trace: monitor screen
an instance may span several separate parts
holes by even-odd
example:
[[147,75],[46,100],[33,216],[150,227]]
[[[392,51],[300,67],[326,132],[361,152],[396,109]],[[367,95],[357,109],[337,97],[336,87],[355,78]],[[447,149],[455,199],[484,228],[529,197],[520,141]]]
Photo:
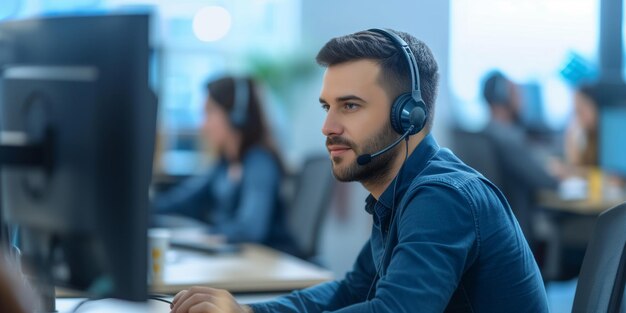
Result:
[[[118,15],[64,16],[46,17],[0,23],[0,130],[5,137],[22,138],[10,144],[33,148],[40,155],[30,164],[14,165],[5,157],[1,169],[1,185],[2,213],[6,223],[20,227],[20,244],[26,269],[40,281],[48,280],[56,285],[81,290],[98,297],[112,297],[131,300],[145,300],[147,291],[147,254],[146,241],[148,206],[148,191],[151,175],[156,119],[156,99],[149,88],[149,16],[141,14]],[[3,141],[0,153],[5,153],[7,143]]]
[[520,102],[522,108],[520,113],[521,122],[528,131],[537,133],[550,132],[550,129],[547,123],[546,116],[544,110],[544,104],[541,86],[537,83],[527,83],[523,84],[519,84],[518,88],[520,95]]
[[625,137],[626,133],[626,104],[616,104],[603,106],[600,113],[599,126],[599,158],[600,166],[604,171],[626,177],[626,141]]

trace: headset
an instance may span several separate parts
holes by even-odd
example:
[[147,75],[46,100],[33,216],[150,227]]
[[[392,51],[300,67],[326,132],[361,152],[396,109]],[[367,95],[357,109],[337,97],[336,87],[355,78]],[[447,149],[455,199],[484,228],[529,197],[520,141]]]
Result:
[[246,124],[247,120],[247,113],[249,104],[250,96],[250,89],[248,79],[237,77],[233,77],[234,86],[233,93],[233,109],[230,114],[230,119],[231,123],[234,127],[239,129],[243,128]]
[[388,151],[399,143],[408,136],[413,135],[421,131],[426,124],[428,116],[426,106],[423,100],[420,87],[419,69],[413,52],[410,47],[402,38],[392,31],[385,29],[374,28],[368,30],[382,35],[389,39],[404,56],[409,66],[411,78],[411,91],[399,95],[393,102],[390,113],[391,126],[397,133],[403,135],[395,141],[395,142],[383,149],[373,154],[366,154],[360,155],[357,159],[357,163],[360,165],[368,164],[372,159]]

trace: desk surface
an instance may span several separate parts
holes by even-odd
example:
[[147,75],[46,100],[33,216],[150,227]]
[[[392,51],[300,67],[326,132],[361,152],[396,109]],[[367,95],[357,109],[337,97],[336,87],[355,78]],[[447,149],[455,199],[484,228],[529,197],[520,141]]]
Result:
[[[168,250],[164,282],[151,286],[151,293],[174,294],[182,290],[195,286],[207,286],[220,289],[225,289],[233,293],[260,292],[282,292],[305,288],[323,282],[333,279],[331,272],[308,262],[263,246],[254,244],[244,244],[240,252],[211,255],[199,252],[174,248]],[[58,297],[76,297],[80,294],[58,288],[56,293]]]
[[209,255],[199,252],[177,249],[173,249],[168,252],[165,274],[164,283],[152,285],[152,291],[158,293],[167,293],[172,294],[195,285],[199,285],[228,290],[233,293],[250,292],[264,292],[287,291],[305,288],[332,279],[332,273],[313,264],[263,246],[252,244],[244,244],[241,252],[229,254]]
[[[134,303],[112,299],[104,299],[87,303],[82,306],[78,312],[91,313],[109,313],[113,312],[136,313],[170,313],[169,304],[152,300],[145,303]],[[235,295],[236,300],[240,303],[244,304],[267,301],[279,296],[283,294],[256,294],[252,295]],[[62,298],[56,300],[56,308],[59,313],[71,313],[73,310],[84,298]],[[173,297],[166,299],[171,301]]]
[[543,208],[562,212],[587,215],[597,215],[606,210],[626,201],[626,199],[614,199],[610,200],[604,199],[596,201],[586,200],[565,200],[561,198],[557,192],[546,190],[539,192],[539,206]]

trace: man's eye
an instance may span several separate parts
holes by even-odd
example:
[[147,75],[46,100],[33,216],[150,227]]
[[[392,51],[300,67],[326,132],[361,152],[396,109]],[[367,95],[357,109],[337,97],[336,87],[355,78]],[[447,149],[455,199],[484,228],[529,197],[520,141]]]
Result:
[[348,110],[354,110],[358,108],[359,106],[360,105],[353,103],[349,103],[349,102],[344,104],[344,108]]
[[321,108],[326,112],[330,111],[329,110],[329,106],[328,104],[325,104],[321,105]]

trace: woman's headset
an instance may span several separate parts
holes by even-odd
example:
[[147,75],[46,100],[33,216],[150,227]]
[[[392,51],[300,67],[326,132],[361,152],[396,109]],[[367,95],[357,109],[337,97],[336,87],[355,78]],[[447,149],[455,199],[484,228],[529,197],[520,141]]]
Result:
[[247,114],[250,98],[250,93],[249,80],[245,78],[234,77],[233,80],[234,91],[233,99],[234,103],[233,105],[233,109],[230,114],[230,120],[233,126],[240,129],[244,127],[247,121]]

